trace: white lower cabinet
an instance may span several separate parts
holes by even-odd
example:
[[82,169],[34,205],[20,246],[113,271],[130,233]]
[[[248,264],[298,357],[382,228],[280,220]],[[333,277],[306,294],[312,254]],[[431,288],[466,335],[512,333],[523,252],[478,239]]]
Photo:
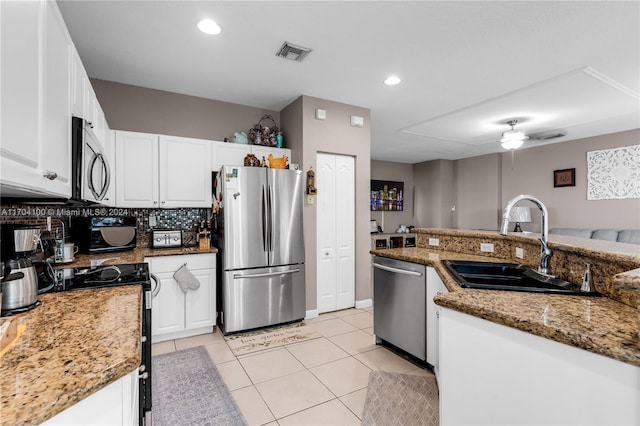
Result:
[[635,366],[538,336],[455,311],[443,308],[440,312],[440,375],[438,380],[440,397],[440,424],[445,425],[635,425],[640,424],[640,368]]
[[87,426],[98,425],[124,425],[131,426],[138,425],[139,389],[138,369],[124,376],[44,422],[43,425]]
[[[160,290],[153,300],[152,315],[152,339],[153,343],[201,334],[210,333],[216,322],[216,254],[194,254],[188,255],[164,256],[145,258],[145,262],[149,263],[151,273],[159,280]],[[197,290],[188,290],[185,294],[178,283],[174,278],[174,273],[185,264],[190,272],[196,277],[200,284]]]
[[433,300],[436,295],[447,293],[448,291],[442,280],[433,267],[427,267],[427,282],[426,295],[427,299],[426,306],[426,319],[427,323],[426,330],[426,339],[427,345],[426,350],[427,362],[433,366],[436,377],[439,375],[439,319],[441,307],[435,304]]

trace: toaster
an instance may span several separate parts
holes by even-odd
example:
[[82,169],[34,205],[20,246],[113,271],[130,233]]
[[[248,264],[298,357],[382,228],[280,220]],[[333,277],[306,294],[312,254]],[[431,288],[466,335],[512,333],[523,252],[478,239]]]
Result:
[[182,231],[178,230],[152,230],[151,247],[154,248],[163,248],[182,247]]

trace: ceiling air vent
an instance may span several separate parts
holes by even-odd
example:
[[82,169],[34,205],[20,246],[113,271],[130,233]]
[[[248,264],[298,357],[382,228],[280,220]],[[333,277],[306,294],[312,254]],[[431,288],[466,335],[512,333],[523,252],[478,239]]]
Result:
[[282,57],[286,59],[301,62],[311,51],[311,49],[291,44],[285,41],[276,54],[276,56]]
[[553,139],[563,137],[567,135],[567,131],[563,129],[555,129],[553,130],[545,131],[532,134],[529,134],[530,139],[538,140],[542,140],[544,141]]

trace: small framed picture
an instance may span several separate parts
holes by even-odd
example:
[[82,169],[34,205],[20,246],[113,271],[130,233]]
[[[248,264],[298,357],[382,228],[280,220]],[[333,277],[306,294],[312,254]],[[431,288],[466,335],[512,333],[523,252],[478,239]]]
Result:
[[554,170],[554,187],[560,187],[575,186],[575,168],[568,169]]

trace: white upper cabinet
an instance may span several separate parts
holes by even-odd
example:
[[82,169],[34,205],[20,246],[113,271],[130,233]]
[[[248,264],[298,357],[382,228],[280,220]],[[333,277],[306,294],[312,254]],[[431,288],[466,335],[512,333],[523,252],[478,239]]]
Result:
[[116,207],[176,208],[187,207],[211,207],[211,142],[205,140],[132,132],[116,131],[116,171],[115,175],[116,187]]
[[116,155],[115,170],[116,198],[116,207],[159,207],[158,176],[159,165],[158,142],[158,136],[154,134],[149,134],[133,132],[116,131],[115,148]]
[[71,72],[70,80],[71,78],[71,112],[73,116],[84,118],[85,116],[85,94],[88,90],[89,80],[78,53],[74,46],[72,49]]
[[42,157],[45,180],[43,186],[50,192],[62,195],[70,195],[71,187],[71,122],[70,99],[70,71],[72,48],[72,42],[67,30],[63,19],[55,2],[47,2],[44,27],[44,59],[43,110]]
[[251,152],[251,147],[247,144],[239,144],[224,142],[219,142],[215,141],[212,146],[212,170],[218,172],[223,165],[243,165],[244,157]]
[[72,43],[55,2],[39,1],[4,2],[0,3],[1,70],[0,75],[1,110],[0,119],[0,181],[4,195],[24,195],[30,191],[46,195],[67,197],[71,195],[70,173],[71,169],[70,71]]

